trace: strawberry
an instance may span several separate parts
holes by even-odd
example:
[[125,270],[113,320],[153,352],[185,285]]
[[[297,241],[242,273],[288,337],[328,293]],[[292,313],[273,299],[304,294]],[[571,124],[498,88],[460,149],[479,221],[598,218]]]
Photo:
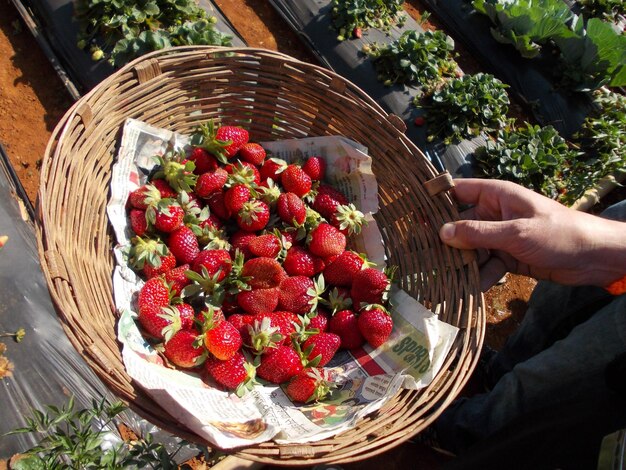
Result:
[[365,216],[361,211],[357,210],[353,203],[346,205],[338,205],[329,220],[330,224],[339,229],[343,234],[347,236],[360,233],[362,229],[363,224],[366,223]]
[[196,183],[197,177],[193,172],[195,169],[195,163],[187,159],[183,151],[177,150],[169,150],[161,156],[155,156],[159,164],[153,178],[164,179],[173,190],[177,192],[184,191],[191,192]]
[[284,337],[283,343],[287,345],[291,343],[291,337],[295,330],[295,324],[298,320],[298,316],[291,312],[280,310],[282,311],[276,311],[265,314],[260,314],[260,316],[266,316],[270,318],[272,326],[278,327],[280,334]]
[[221,308],[209,305],[199,312],[196,317],[197,321],[201,326],[206,327],[212,324],[216,324],[221,321],[225,321],[226,319],[223,312]]
[[288,249],[283,265],[283,267],[289,276],[303,276],[312,277],[320,272],[324,269],[325,264],[323,259],[314,255],[306,248],[295,245]]
[[242,160],[253,164],[257,166],[262,165],[266,157],[266,151],[260,144],[256,143],[249,143],[243,145],[239,152],[239,156]]
[[240,307],[248,313],[254,315],[261,313],[274,311],[278,305],[279,297],[279,288],[270,288],[268,289],[255,289],[248,291],[241,291],[237,296],[237,302]]
[[363,258],[358,254],[348,250],[343,252],[326,265],[323,272],[325,281],[329,284],[336,286],[340,286],[351,287],[353,276],[359,271],[361,270],[365,262]]
[[238,160],[234,163],[230,163],[224,167],[229,175],[229,182],[231,185],[238,184],[242,184],[255,187],[261,183],[261,179],[260,172],[254,164],[244,161]]
[[322,184],[318,189],[312,204],[312,208],[328,220],[335,214],[338,205],[347,205],[349,202],[346,197],[342,193],[330,186]]
[[333,289],[328,292],[325,300],[321,300],[323,304],[329,307],[332,313],[351,308],[353,303],[352,302],[350,288],[348,287],[333,287]]
[[150,336],[159,339],[168,339],[182,327],[180,312],[179,310],[170,306],[170,290],[166,283],[162,277],[154,277],[146,282],[139,292],[137,301],[138,309],[138,320],[142,326]]
[[321,333],[327,331],[328,327],[329,318],[330,316],[329,312],[324,309],[320,307],[316,311],[315,315],[310,317],[309,328],[318,330]]
[[148,223],[146,219],[146,215],[144,210],[136,209],[131,209],[129,213],[130,226],[133,232],[137,235],[141,237],[145,235],[149,228]]
[[172,232],[183,225],[184,211],[176,201],[172,199],[163,199],[155,209],[154,211],[148,209],[146,213],[148,217],[148,221],[152,223],[157,230],[161,232],[168,233]]
[[239,227],[244,230],[251,232],[259,231],[265,228],[270,218],[270,210],[267,204],[259,200],[252,200],[245,203],[242,208],[237,214],[236,221]]
[[161,195],[157,187],[151,184],[144,184],[129,194],[129,198],[128,200],[132,208],[143,210],[147,209],[147,207],[156,205],[161,199]]
[[193,368],[202,364],[205,360],[207,356],[207,352],[198,339],[198,334],[193,331],[183,329],[174,334],[164,345],[164,354],[168,360],[177,366],[183,368]]
[[262,313],[253,317],[255,317],[254,321],[248,329],[249,342],[243,343],[250,348],[254,354],[259,355],[264,354],[277,347],[284,342],[285,338],[277,325],[272,324],[272,319],[269,314]]
[[192,230],[188,227],[184,225],[171,233],[168,240],[168,247],[170,251],[175,257],[179,265],[180,264],[185,264],[192,263],[199,253],[200,252],[197,238]]
[[263,379],[272,383],[277,384],[284,383],[299,373],[303,368],[300,357],[296,351],[288,346],[279,346],[279,347],[261,356],[260,364],[257,369],[257,375]]
[[390,286],[390,281],[385,273],[374,268],[366,268],[358,272],[354,275],[351,290],[351,296],[353,303],[353,309],[359,310],[366,304],[381,304],[386,300]]
[[305,314],[317,307],[317,301],[319,296],[323,290],[323,286],[317,284],[310,278],[306,276],[293,276],[284,280],[280,285],[279,300],[278,304],[280,308],[297,314]]
[[308,158],[302,167],[303,171],[314,181],[320,181],[324,180],[326,171],[326,160],[321,157],[317,156],[313,156]]
[[212,327],[208,328],[204,333],[204,345],[213,356],[221,360],[227,360],[231,358],[238,352],[242,345],[242,339],[238,330],[230,323],[224,319],[213,323]]
[[218,163],[214,156],[213,156],[206,150],[200,147],[194,147],[191,152],[188,158],[189,160],[193,161],[195,165],[194,174],[199,175],[210,172],[214,172],[218,167]]
[[256,318],[255,315],[239,313],[235,313],[230,315],[227,319],[239,332],[242,338],[243,345],[250,345],[250,335],[248,327],[253,325]]
[[237,249],[243,254],[244,259],[249,259],[254,256],[249,247],[249,244],[258,237],[255,234],[244,230],[239,230],[231,235],[230,239],[231,247],[231,253],[233,257]]
[[173,296],[178,297],[180,296],[183,289],[186,286],[190,283],[190,280],[186,277],[185,272],[190,269],[189,264],[185,264],[174,268],[168,271],[164,275],[165,279],[169,285]]
[[220,282],[226,278],[232,269],[232,259],[229,252],[226,250],[202,250],[195,258],[192,263],[191,269],[200,275],[202,272],[202,267],[206,268],[209,277],[214,278],[215,282]]
[[208,203],[211,213],[213,214],[223,221],[227,221],[230,219],[231,215],[225,205],[224,198],[224,191],[216,191],[210,195],[208,199]]
[[217,130],[215,137],[216,141],[224,143],[223,149],[227,158],[229,159],[236,155],[239,150],[249,141],[249,132],[238,126],[231,126],[227,125],[225,126],[220,126]]
[[307,211],[304,201],[297,195],[288,191],[287,193],[281,193],[278,199],[276,208],[280,219],[287,224],[295,226],[299,226],[303,224],[306,218]]
[[341,345],[341,339],[336,333],[324,332],[310,336],[302,345],[304,356],[307,360],[309,366],[318,367],[323,367],[333,358]]
[[189,304],[183,302],[175,304],[174,309],[178,310],[181,322],[181,329],[191,329],[194,327],[195,319],[195,311],[193,307]]
[[287,276],[284,270],[280,264],[276,259],[267,257],[260,257],[251,259],[245,262],[241,273],[243,277],[247,279],[247,283],[254,289],[265,289],[278,287]]
[[172,253],[168,253],[165,255],[160,257],[160,262],[158,266],[153,266],[149,263],[145,263],[143,268],[143,272],[147,279],[155,277],[165,273],[176,267],[177,264],[176,259]]
[[425,123],[425,118],[422,116],[417,116],[414,120],[414,125],[420,127],[424,125]]
[[393,321],[388,311],[383,307],[379,305],[370,305],[360,312],[358,319],[358,326],[359,330],[368,343],[373,347],[376,348],[384,344],[392,332],[393,326]]
[[[143,270],[147,265],[157,269],[161,267],[162,259],[170,254],[165,244],[159,238],[144,238],[137,236],[131,239],[132,244],[129,253],[129,264],[136,270]],[[168,265],[166,265],[164,271],[174,266],[169,266],[172,260],[168,260]]]
[[329,331],[338,335],[341,340],[341,348],[349,350],[356,349],[364,344],[365,340],[358,327],[358,318],[354,311],[350,310],[345,310],[338,312],[330,319],[329,326]]
[[246,186],[242,184],[238,184],[228,189],[224,194],[224,204],[230,213],[236,213],[240,211],[245,203],[250,199],[251,195],[250,189]]
[[291,379],[285,390],[290,399],[295,402],[306,403],[323,400],[329,393],[331,389],[334,385],[329,372],[325,370],[317,368],[307,368]]
[[310,176],[306,174],[302,168],[294,164],[289,164],[281,174],[281,182],[286,192],[295,193],[297,196],[302,197],[309,193],[312,186],[312,182]]
[[197,180],[195,188],[195,193],[202,198],[207,198],[212,194],[222,189],[228,180],[228,173],[222,168],[216,168],[213,172],[201,173]]
[[315,255],[325,258],[338,255],[344,251],[346,246],[346,236],[338,230],[338,229],[327,223],[321,223],[312,230],[311,230],[307,239],[309,250]]
[[170,291],[165,281],[162,277],[154,277],[156,278],[149,279],[142,287],[139,292],[137,300],[138,311],[140,315],[144,311],[152,313],[155,310],[157,310],[157,314],[160,313],[160,309],[170,305]]
[[357,39],[362,37],[362,28],[358,27],[355,27],[352,32],[352,36]]
[[160,195],[160,199],[176,198],[177,192],[175,189],[171,187],[169,183],[164,179],[159,178],[155,178],[149,183],[158,189]]
[[275,158],[271,158],[266,160],[260,170],[261,181],[265,181],[268,179],[272,179],[276,183],[280,183],[282,173],[287,166],[287,164],[284,160]]
[[242,352],[238,351],[229,360],[220,360],[210,356],[205,363],[205,369],[211,378],[224,387],[230,390],[236,390],[237,396],[242,396],[256,384],[256,368],[247,360]]
[[248,246],[250,253],[255,256],[261,257],[276,258],[280,254],[283,247],[281,239],[276,234],[271,233],[258,236],[251,240]]

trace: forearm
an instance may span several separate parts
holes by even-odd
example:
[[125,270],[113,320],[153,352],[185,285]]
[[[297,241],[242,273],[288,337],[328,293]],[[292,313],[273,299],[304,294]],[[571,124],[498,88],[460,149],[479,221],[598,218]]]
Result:
[[583,265],[588,266],[583,270],[580,283],[602,286],[606,286],[626,275],[626,222],[622,222],[599,218],[593,218],[587,228],[589,236],[582,253]]

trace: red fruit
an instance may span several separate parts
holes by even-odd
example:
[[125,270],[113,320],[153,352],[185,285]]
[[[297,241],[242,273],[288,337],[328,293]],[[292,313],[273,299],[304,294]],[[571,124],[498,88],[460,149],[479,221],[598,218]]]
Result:
[[257,375],[265,380],[275,384],[284,383],[299,373],[303,368],[300,357],[296,351],[287,346],[280,346],[277,348],[261,356],[261,362],[257,369]]
[[286,193],[281,193],[278,199],[276,208],[280,219],[287,224],[298,226],[302,225],[306,218],[306,207],[303,200],[296,194],[290,192]]
[[242,339],[240,333],[232,324],[227,321],[218,321],[213,327],[204,333],[204,342],[205,346],[212,355],[218,359],[225,360],[232,358],[238,352],[242,345]]
[[254,316],[255,320],[248,330],[249,336],[249,342],[244,344],[249,347],[252,352],[256,355],[265,354],[284,343],[285,337],[280,330],[279,326],[272,321],[271,313],[262,313]]
[[145,211],[138,209],[131,209],[129,214],[130,224],[131,228],[136,235],[140,236],[144,236],[148,228],[148,224],[146,218]]
[[254,289],[266,289],[278,287],[287,276],[284,270],[280,264],[276,259],[267,257],[260,257],[251,259],[245,262],[241,273],[244,278],[250,278],[245,281]]
[[286,389],[286,393],[292,401],[304,403],[323,400],[328,394],[332,386],[332,380],[329,372],[325,370],[316,368],[307,368],[291,379]]
[[[141,289],[138,295],[138,319],[140,323],[149,335],[158,339],[164,339],[169,330],[169,337],[170,336],[181,328],[180,312],[176,309],[169,307],[170,297],[169,289],[162,277],[155,277],[147,281]],[[165,329],[173,323],[174,326],[168,330]]]
[[294,322],[298,322],[298,316],[291,312],[285,311],[275,311],[267,314],[260,314],[260,316],[264,316],[270,317],[271,325],[278,328],[280,333],[283,337],[283,344],[287,345],[291,344],[291,337],[295,330]]
[[228,173],[222,168],[218,168],[212,172],[203,173],[197,178],[195,189],[196,195],[203,198],[207,198],[212,194],[222,189],[228,180]]
[[172,253],[168,253],[165,255],[160,257],[160,265],[157,267],[155,267],[146,262],[144,265],[143,272],[147,279],[155,277],[165,273],[176,267],[177,264],[176,259]]
[[286,279],[280,284],[280,289],[278,305],[282,310],[286,310],[298,314],[304,314],[312,310],[313,306],[310,302],[315,298],[308,292],[315,287],[313,280],[306,276],[294,276]]
[[155,206],[161,200],[161,195],[157,187],[151,184],[145,184],[130,193],[128,200],[132,208],[143,210],[150,206]]
[[161,307],[169,306],[170,300],[170,293],[167,285],[163,278],[159,277],[154,277],[156,278],[149,279],[140,290],[137,301],[138,303],[138,310],[140,314],[143,310],[150,311],[157,308],[160,312]]
[[244,345],[250,344],[250,336],[248,327],[253,325],[256,318],[256,315],[235,313],[230,315],[227,319],[239,332],[242,338],[242,341]]
[[340,230],[327,223],[321,223],[309,233],[309,243],[308,245],[310,252],[322,258],[327,258],[341,254],[345,250],[346,244],[346,237]]
[[352,251],[344,251],[325,266],[323,273],[325,282],[332,285],[350,287],[352,284],[353,276],[362,269],[364,262],[360,255]]
[[263,163],[266,157],[266,152],[260,144],[256,143],[246,143],[239,151],[239,156],[242,160],[253,164],[259,166]]
[[266,160],[260,170],[260,176],[262,181],[266,181],[268,179],[272,179],[276,183],[280,182],[282,173],[287,166],[287,164],[284,160],[271,158]]
[[259,200],[253,200],[245,203],[242,208],[237,214],[236,219],[238,225],[241,229],[253,232],[260,231],[266,226],[269,221],[270,215],[270,210],[267,204]]
[[186,277],[185,272],[190,269],[189,264],[185,264],[174,268],[168,271],[164,275],[166,280],[170,287],[173,296],[179,297],[184,287],[190,284],[190,280]]
[[183,225],[183,226],[171,233],[168,240],[168,247],[170,251],[175,257],[179,265],[180,264],[185,264],[192,263],[199,253],[200,251],[197,238],[193,232],[189,227]]
[[275,310],[278,304],[279,298],[279,292],[278,288],[271,288],[267,289],[255,289],[248,291],[241,291],[237,296],[237,302],[240,307],[248,313],[254,315],[267,312],[271,312]]
[[311,177],[305,173],[303,169],[295,164],[291,164],[281,173],[281,182],[286,192],[291,192],[296,194],[297,196],[302,197],[310,192],[312,185]]
[[353,30],[352,34],[354,38],[361,38],[362,36],[362,29],[359,27],[355,27]]
[[221,308],[211,306],[207,306],[201,311],[197,314],[197,320],[202,326],[205,330],[211,327],[221,321],[225,321],[226,320],[223,312]]
[[218,217],[223,221],[227,221],[230,219],[231,215],[225,205],[224,198],[224,193],[221,191],[216,191],[210,195],[208,199],[208,203],[210,210],[212,214]]
[[159,178],[151,180],[151,184],[158,189],[161,199],[176,198],[177,194],[176,190],[172,188],[168,182],[164,179]]
[[393,321],[390,315],[384,308],[377,306],[372,306],[372,308],[367,308],[361,311],[358,318],[358,326],[359,330],[368,343],[373,347],[376,348],[384,344],[392,332],[393,326]]
[[210,356],[205,363],[205,368],[209,376],[219,384],[230,390],[236,390],[248,383],[254,383],[255,374],[255,369],[251,364],[247,362],[243,354],[239,351],[228,360],[220,360]]
[[256,237],[249,242],[248,246],[249,250],[252,255],[260,257],[276,258],[280,254],[282,247],[282,242],[275,234],[265,234]]
[[208,272],[210,278],[215,278],[215,282],[220,282],[228,276],[232,267],[232,260],[230,254],[227,250],[203,250],[197,255],[192,264],[192,270],[202,275],[202,267],[205,267]]
[[353,203],[346,205],[338,205],[334,214],[329,219],[330,224],[339,229],[344,235],[348,236],[360,233],[365,222],[365,215],[355,207]]
[[231,158],[249,141],[249,135],[248,131],[238,126],[222,126],[217,129],[216,136],[216,140],[224,142],[230,141],[230,144],[223,147],[225,153],[227,158]]
[[238,161],[234,164],[227,164],[224,168],[230,176],[231,181],[249,186],[253,184],[258,186],[261,182],[261,177],[259,171],[254,164],[244,161]]
[[327,332],[330,315],[325,309],[318,307],[316,314],[310,318],[309,329],[317,329],[320,333]]
[[233,257],[237,249],[242,253],[245,259],[250,259],[255,255],[250,251],[249,244],[258,237],[253,233],[242,230],[240,230],[232,234],[229,241],[231,245],[231,253]]
[[206,350],[198,339],[197,333],[193,331],[183,329],[174,334],[164,345],[164,353],[168,360],[180,367],[185,368],[193,368],[199,366],[205,361],[207,354]]
[[251,195],[250,190],[247,186],[240,184],[232,187],[227,190],[224,194],[224,204],[227,209],[230,213],[237,213],[250,198]]
[[180,316],[181,324],[181,329],[191,329],[194,327],[195,317],[195,311],[193,307],[189,304],[183,302],[175,305],[174,307],[178,310]]
[[325,265],[324,260],[319,257],[314,255],[306,248],[295,245],[287,250],[287,254],[283,263],[283,267],[289,276],[304,276],[311,277],[317,274],[323,270]]
[[385,301],[390,285],[390,281],[385,273],[374,268],[367,268],[358,272],[354,275],[351,290],[351,294],[354,310],[360,310],[366,304],[381,304]]
[[316,367],[323,367],[333,358],[341,345],[341,339],[337,334],[324,332],[311,336],[303,343],[302,348],[306,356],[306,359]]
[[330,319],[329,326],[329,331],[338,335],[341,340],[341,348],[351,350],[359,347],[364,344],[365,340],[358,327],[358,318],[354,311],[350,310],[345,310],[338,312]]
[[332,187],[331,186],[322,184],[318,187],[318,192],[312,204],[313,209],[321,214],[325,219],[330,219],[336,211],[337,205],[347,205],[349,202],[345,195]]
[[424,125],[425,123],[425,119],[423,116],[419,116],[414,119],[414,123],[415,125],[420,127]]
[[195,165],[194,174],[199,175],[204,173],[211,172],[215,171],[218,167],[218,163],[214,156],[210,154],[207,150],[199,147],[194,147],[189,156],[188,160],[193,161]]
[[155,212],[154,225],[157,230],[165,233],[169,233],[179,228],[183,225],[184,216],[185,214],[183,209],[178,204],[171,203],[161,207],[160,205]]
[[326,160],[321,157],[317,156],[312,157],[308,158],[302,167],[303,171],[314,181],[321,181],[324,179],[326,171]]

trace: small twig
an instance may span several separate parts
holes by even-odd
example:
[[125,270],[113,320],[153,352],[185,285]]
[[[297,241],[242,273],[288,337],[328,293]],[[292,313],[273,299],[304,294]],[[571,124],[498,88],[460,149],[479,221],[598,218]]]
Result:
[[0,333],[0,337],[13,337],[15,341],[19,343],[21,341],[22,341],[26,334],[24,328],[19,328],[16,332],[10,333],[12,332],[8,332]]

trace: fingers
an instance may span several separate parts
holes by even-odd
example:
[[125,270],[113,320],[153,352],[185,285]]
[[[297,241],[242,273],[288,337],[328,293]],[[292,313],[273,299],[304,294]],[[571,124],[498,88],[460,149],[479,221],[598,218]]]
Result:
[[480,287],[482,292],[486,292],[491,287],[497,283],[508,271],[508,270],[502,259],[493,257],[480,268]]
[[482,248],[509,251],[512,244],[520,239],[521,232],[519,220],[507,221],[492,221],[462,220],[460,221],[447,223],[442,226],[439,233],[441,240],[448,245],[460,249],[469,249]]

